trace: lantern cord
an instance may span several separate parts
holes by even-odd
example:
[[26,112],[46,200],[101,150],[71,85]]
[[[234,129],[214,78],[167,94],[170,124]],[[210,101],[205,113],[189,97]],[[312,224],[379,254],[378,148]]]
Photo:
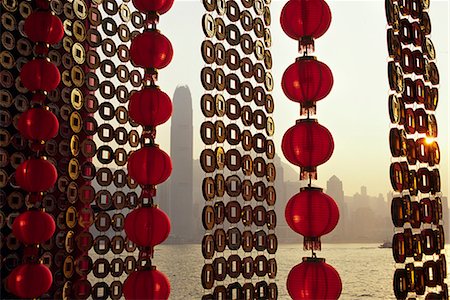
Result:
[[314,249],[311,249],[312,253],[312,258],[317,258],[317,256],[315,252],[314,253]]

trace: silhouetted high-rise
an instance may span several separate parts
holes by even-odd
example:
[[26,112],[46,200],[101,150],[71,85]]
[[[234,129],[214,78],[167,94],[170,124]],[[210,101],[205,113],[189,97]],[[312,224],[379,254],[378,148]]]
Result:
[[175,241],[191,241],[194,233],[193,198],[193,121],[192,98],[188,86],[178,86],[174,92],[173,101],[173,114],[171,120],[171,138],[170,153],[173,165],[173,171],[170,180],[169,186],[168,209],[172,224],[171,234]]
[[330,237],[334,237],[336,239],[341,239],[346,237],[347,231],[347,227],[348,209],[346,204],[344,200],[344,195],[343,184],[341,180],[337,176],[333,175],[327,182],[327,186],[326,193],[335,200],[339,208],[340,215],[339,222],[335,230],[330,235]]

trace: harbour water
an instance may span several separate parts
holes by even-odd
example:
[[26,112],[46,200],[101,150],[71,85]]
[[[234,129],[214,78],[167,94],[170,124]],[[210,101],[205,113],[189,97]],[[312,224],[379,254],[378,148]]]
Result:
[[[395,268],[395,264],[392,257],[391,249],[380,249],[378,244],[331,244],[323,243],[322,251],[318,253],[318,257],[324,257],[328,263],[337,269],[343,282],[343,291],[340,299],[394,299],[392,288],[392,278]],[[200,282],[200,273],[204,262],[201,252],[201,245],[159,245],[156,250],[154,264],[169,277],[172,286],[170,299],[200,299],[204,292]],[[281,244],[278,249],[276,256],[278,267],[276,282],[279,289],[279,299],[290,299],[285,288],[285,281],[291,267],[300,262],[302,257],[310,253],[302,251],[302,244]],[[450,245],[447,245],[445,251],[447,258],[450,253]]]

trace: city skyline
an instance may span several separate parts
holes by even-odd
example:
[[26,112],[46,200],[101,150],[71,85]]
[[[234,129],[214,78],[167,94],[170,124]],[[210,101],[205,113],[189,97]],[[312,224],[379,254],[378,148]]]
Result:
[[[327,35],[317,41],[317,57],[326,62],[332,70],[335,81],[332,91],[327,99],[318,103],[318,120],[332,132],[335,142],[335,148],[332,158],[324,165],[318,167],[318,186],[325,187],[328,178],[335,174],[345,182],[350,195],[358,192],[364,183],[371,192],[384,194],[391,189],[389,181],[390,154],[388,141],[389,119],[387,107],[388,97],[386,30],[386,22],[383,1],[330,1],[329,5],[333,13],[333,21]],[[192,51],[175,51],[172,64],[161,72],[161,85],[168,94],[172,94],[178,85],[189,85],[193,99],[194,141],[193,159],[198,157],[202,149],[199,133],[203,117],[200,110],[200,97],[204,93],[199,78],[203,63],[198,45],[203,41],[203,34],[197,23],[191,22],[192,18],[201,20],[203,7],[200,2],[183,1],[174,3],[173,10],[165,15],[165,20],[159,24],[161,29],[171,40],[175,49],[198,49],[194,58]],[[430,16],[433,21],[432,39],[436,49],[441,82],[439,93],[440,99],[436,114],[439,126],[438,140],[441,151],[441,163],[442,191],[444,195],[448,195],[449,154],[448,127],[449,108],[448,103],[448,2],[434,0],[431,5]],[[287,66],[292,63],[295,56],[295,42],[283,34],[278,21],[283,2],[275,1],[271,4],[273,48],[272,46],[273,66],[275,110],[273,116],[276,128],[274,138],[277,152],[284,162],[280,147],[282,135],[289,127],[293,126],[299,110],[298,105],[290,101],[283,95],[280,84],[282,73]],[[166,149],[170,149],[170,121],[159,128],[158,142]],[[183,24],[183,26],[171,26],[171,24]],[[370,14],[360,13],[369,10]],[[365,26],[354,26],[361,23]]]

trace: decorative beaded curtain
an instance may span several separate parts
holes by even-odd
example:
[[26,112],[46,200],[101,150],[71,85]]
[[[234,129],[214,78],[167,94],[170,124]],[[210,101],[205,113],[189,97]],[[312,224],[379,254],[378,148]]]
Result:
[[271,115],[275,106],[272,96],[273,80],[270,70],[272,66],[270,25],[271,21],[269,1],[255,0],[229,1],[203,0],[205,11],[202,22],[205,39],[200,48],[205,65],[201,72],[201,79],[205,92],[201,99],[201,108],[205,119],[201,126],[201,136],[205,147],[200,156],[201,167],[205,173],[202,188],[205,201],[202,218],[205,233],[202,244],[204,263],[201,276],[202,285],[205,290],[204,299],[276,299],[278,291],[274,280],[277,270],[275,255],[277,248],[277,239],[275,234],[276,216],[274,209],[276,198],[274,183],[276,172],[273,162],[275,147],[271,138],[274,133],[274,123]]
[[[40,206],[54,217],[57,227],[54,237],[40,245],[38,254],[42,262],[49,267],[53,275],[53,285],[43,297],[62,298],[70,293],[70,286],[84,276],[83,264],[74,265],[86,245],[75,237],[75,232],[84,230],[90,223],[78,223],[77,214],[79,207],[79,189],[87,180],[81,173],[80,166],[89,159],[80,149],[79,139],[86,135],[81,122],[82,116],[86,116],[87,111],[81,100],[81,91],[84,87],[84,70],[80,65],[77,47],[85,43],[86,31],[80,32],[84,28],[83,16],[88,14],[86,3],[78,1],[64,3],[60,1],[50,1],[50,9],[64,22],[65,34],[63,41],[50,47],[48,57],[58,68],[61,73],[61,82],[58,88],[49,93],[47,97],[51,103],[46,104],[58,118],[60,125],[59,134],[53,139],[47,141],[41,154],[56,166],[59,175],[57,183],[53,189],[45,193]],[[27,143],[18,132],[17,121],[21,113],[28,109],[30,104],[31,94],[21,83],[20,72],[25,63],[33,57],[33,45],[23,31],[24,20],[35,8],[35,3],[30,1],[13,1],[2,1],[2,50],[0,54],[0,62],[2,67],[1,76],[0,104],[2,109],[0,115],[0,219],[1,277],[6,278],[13,268],[22,263],[24,245],[20,244],[11,232],[12,223],[19,213],[26,210],[26,193],[15,184],[15,168],[31,154]],[[2,298],[16,298],[7,290],[2,288]],[[71,28],[78,28],[75,35]]]
[[435,60],[435,49],[430,38],[431,25],[428,13],[430,3],[426,0],[402,0],[396,1],[386,0],[385,5],[388,25],[387,38],[389,56],[388,73],[390,89],[389,100],[389,112],[391,123],[389,137],[391,156],[390,176],[393,190],[391,203],[392,220],[395,227],[393,239],[393,254],[396,265],[394,276],[394,293],[397,299],[404,299],[425,294],[427,298],[448,299],[448,288],[444,281],[446,277],[446,260],[443,251],[445,243],[442,216],[442,207],[439,169],[440,151],[436,140],[438,131],[435,113],[438,102],[438,93],[439,75]]
[[[122,284],[127,274],[135,270],[136,260],[133,255],[124,257],[123,253],[135,251],[135,245],[127,241],[123,232],[124,216],[128,208],[135,207],[138,193],[136,184],[127,177],[125,166],[129,152],[138,146],[140,138],[135,125],[128,120],[127,103],[131,90],[141,86],[142,72],[132,66],[129,57],[129,47],[131,39],[143,25],[143,19],[140,13],[136,12],[131,2],[110,0],[87,2],[81,0],[67,1],[51,0],[50,8],[64,23],[64,37],[62,42],[50,47],[49,58],[58,68],[61,74],[61,82],[58,88],[47,96],[50,101],[48,105],[58,118],[60,125],[59,136],[47,142],[43,153],[57,168],[59,176],[54,189],[46,193],[42,202],[43,208],[55,218],[57,227],[54,237],[39,247],[39,256],[53,273],[53,286],[43,298],[70,298],[119,299],[122,295]],[[2,1],[2,50],[0,54],[1,72],[0,111],[0,180],[1,276],[5,279],[14,267],[21,263],[23,247],[10,231],[15,217],[26,208],[25,198],[26,194],[15,185],[14,174],[16,167],[32,153],[17,130],[17,119],[29,106],[30,93],[22,86],[19,75],[22,66],[33,57],[33,46],[23,33],[23,21],[34,9],[34,1]],[[2,298],[13,298],[2,286]]]

